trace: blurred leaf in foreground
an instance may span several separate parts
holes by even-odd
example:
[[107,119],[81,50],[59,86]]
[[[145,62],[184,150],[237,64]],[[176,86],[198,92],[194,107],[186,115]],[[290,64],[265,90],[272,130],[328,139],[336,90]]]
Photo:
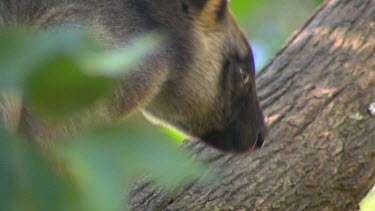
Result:
[[36,210],[40,211],[61,210],[80,210],[79,202],[79,198],[73,186],[61,177],[54,168],[51,167],[51,163],[47,162],[41,153],[32,145],[24,140],[12,137],[0,128],[0,210]]
[[184,140],[185,138],[186,140],[186,136],[180,132],[172,128],[164,127],[163,126],[160,130],[164,133],[171,137],[174,140],[172,141],[178,145],[181,144]]
[[44,64],[30,75],[25,85],[25,94],[35,109],[41,113],[45,113],[51,116],[60,115],[66,115],[89,106],[98,99],[102,97],[107,96],[116,85],[116,80],[107,77],[97,76],[90,76],[80,71],[78,65],[67,58],[60,57]]
[[89,46],[93,47],[93,42],[89,42],[85,33],[78,30],[58,30],[40,31],[32,30],[25,26],[11,26],[13,27],[8,27],[1,31],[0,36],[0,89],[4,90],[13,89],[18,89],[22,88],[24,83],[30,72],[36,69],[52,59],[55,59],[62,55],[70,55],[71,58],[75,58],[79,54],[83,54],[79,51],[87,50]]
[[141,36],[131,41],[127,45],[111,50],[105,50],[97,44],[85,33],[79,30],[66,28],[44,31],[37,31],[19,27],[10,27],[0,33],[0,90],[25,90],[26,99],[30,100],[35,109],[40,112],[53,116],[62,116],[70,114],[85,108],[104,96],[108,96],[122,76],[128,72],[135,69],[142,59],[156,50],[162,40],[160,34],[156,32]]
[[136,37],[132,39],[124,46],[118,48],[96,52],[92,51],[84,55],[81,59],[80,64],[83,70],[89,74],[109,76],[118,78],[122,76],[128,72],[134,70],[144,61],[145,57],[154,53],[158,51],[165,39],[165,37],[163,33],[157,31],[153,31],[141,36]]
[[61,145],[56,148],[58,152],[67,163],[67,166],[81,186],[81,188],[90,206],[89,210],[118,210],[122,203],[125,189],[125,184],[130,184],[132,178],[147,173],[158,183],[171,188],[182,183],[191,181],[199,177],[203,172],[203,167],[193,162],[186,153],[175,148],[170,142],[166,141],[167,137],[158,133],[149,131],[145,132],[144,126],[138,126],[131,123],[124,125],[114,125],[105,127],[98,129],[93,132],[70,141]]

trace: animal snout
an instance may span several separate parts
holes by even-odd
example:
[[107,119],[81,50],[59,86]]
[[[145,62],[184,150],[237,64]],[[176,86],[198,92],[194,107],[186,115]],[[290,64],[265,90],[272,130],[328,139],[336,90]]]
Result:
[[266,137],[267,139],[268,131],[267,129],[264,125],[264,128],[258,132],[256,142],[254,148],[255,149],[259,149],[263,147]]
[[264,138],[262,133],[258,133],[257,139],[256,141],[255,148],[258,149],[262,148],[264,144]]

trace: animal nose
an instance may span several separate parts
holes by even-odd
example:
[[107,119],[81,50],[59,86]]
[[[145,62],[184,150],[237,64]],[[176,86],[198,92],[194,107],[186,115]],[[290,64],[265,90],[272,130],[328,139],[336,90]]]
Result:
[[262,147],[264,143],[264,141],[263,136],[260,132],[257,137],[256,146],[255,145],[256,149],[258,149],[262,148]]
[[259,149],[263,147],[265,139],[266,134],[263,132],[258,132],[257,140],[255,146],[256,149]]

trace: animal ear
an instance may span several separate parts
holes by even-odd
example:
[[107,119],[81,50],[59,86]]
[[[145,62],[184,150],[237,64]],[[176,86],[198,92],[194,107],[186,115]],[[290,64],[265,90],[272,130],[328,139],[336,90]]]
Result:
[[195,20],[197,21],[204,26],[213,27],[225,17],[228,4],[228,0],[182,0],[182,4],[183,10]]

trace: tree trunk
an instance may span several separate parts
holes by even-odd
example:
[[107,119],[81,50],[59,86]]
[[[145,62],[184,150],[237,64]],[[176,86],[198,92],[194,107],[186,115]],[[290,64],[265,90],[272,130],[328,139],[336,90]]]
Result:
[[210,185],[198,181],[178,191],[166,192],[145,181],[138,181],[135,185],[131,201],[133,210],[306,210],[357,210],[360,202],[375,182],[375,117],[368,111],[369,105],[375,101],[375,0],[331,0],[322,4],[300,30],[295,33],[259,75],[257,79],[258,91],[269,127],[270,133],[267,143],[264,148],[253,153],[241,155],[225,155],[195,141],[186,141],[184,146],[193,152],[194,157],[219,167],[222,171],[221,177]]

